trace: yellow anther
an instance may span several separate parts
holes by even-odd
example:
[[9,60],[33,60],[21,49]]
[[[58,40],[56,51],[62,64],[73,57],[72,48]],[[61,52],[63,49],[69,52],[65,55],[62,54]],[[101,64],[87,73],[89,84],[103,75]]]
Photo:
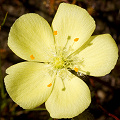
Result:
[[30,57],[32,60],[35,59],[35,58],[32,54]]
[[74,67],[76,68],[74,68],[75,72],[78,72],[78,68]]
[[57,31],[54,31],[53,34],[56,35],[57,35]]
[[80,38],[75,38],[74,40],[76,43],[79,39]]
[[52,85],[52,83],[51,83],[47,85],[47,87],[51,87]]

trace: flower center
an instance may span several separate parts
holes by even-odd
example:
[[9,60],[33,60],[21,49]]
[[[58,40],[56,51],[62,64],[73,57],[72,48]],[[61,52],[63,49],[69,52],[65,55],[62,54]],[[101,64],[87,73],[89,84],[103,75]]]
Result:
[[56,56],[53,61],[54,67],[57,69],[61,69],[67,67],[67,62],[64,55],[62,54],[60,54]]
[[58,68],[63,68],[64,67],[64,63],[65,63],[62,57],[61,56],[59,57],[55,57],[54,62],[54,67],[60,69]]

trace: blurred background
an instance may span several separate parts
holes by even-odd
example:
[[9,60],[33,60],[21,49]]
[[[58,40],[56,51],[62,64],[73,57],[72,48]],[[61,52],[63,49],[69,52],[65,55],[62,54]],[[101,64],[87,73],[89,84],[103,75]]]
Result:
[[[3,82],[3,80],[6,74],[5,71],[8,67],[19,62],[20,62],[24,61],[18,57],[8,48],[7,43],[8,36],[10,28],[16,19],[22,15],[26,13],[37,13],[43,17],[51,24],[53,18],[60,3],[63,2],[69,3],[71,4],[75,4],[84,8],[88,11],[91,16],[95,19],[96,23],[96,28],[93,34],[94,35],[102,34],[104,33],[108,33],[112,35],[118,46],[118,47],[120,51],[120,0],[0,0],[0,27],[1,25],[0,34],[0,59],[1,63],[0,80],[0,120],[52,120],[54,119],[50,118],[49,114],[44,108],[44,103],[41,107],[40,105],[41,110],[24,110],[21,108],[11,100],[5,89]],[[71,118],[71,120],[120,120],[120,65],[120,59],[118,59],[118,61],[115,67],[111,72],[111,73],[103,77],[97,78],[93,77],[89,77],[89,78],[85,80],[89,87],[90,87],[92,98],[92,102],[88,109],[78,116],[74,118]]]

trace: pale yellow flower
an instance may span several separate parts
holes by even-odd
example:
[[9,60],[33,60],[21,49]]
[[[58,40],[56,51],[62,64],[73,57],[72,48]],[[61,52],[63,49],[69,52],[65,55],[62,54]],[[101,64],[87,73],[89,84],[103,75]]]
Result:
[[26,61],[12,66],[5,71],[9,74],[5,77],[5,83],[6,89],[8,93],[13,100],[15,102],[23,108],[26,109],[32,109],[40,105],[45,102],[46,108],[50,114],[51,117],[56,118],[71,118],[83,112],[89,106],[91,102],[91,98],[90,91],[88,87],[84,81],[77,77],[68,70],[71,69],[77,71],[75,72],[80,72],[86,75],[95,76],[103,76],[109,73],[114,67],[117,61],[118,57],[118,49],[115,42],[112,37],[108,34],[99,35],[91,36],[95,28],[95,22],[85,9],[72,4],[61,3],[53,20],[52,25],[52,29],[49,25],[46,20],[37,14],[33,13],[26,14],[17,19],[11,28],[8,39],[8,45],[13,52],[20,57]]

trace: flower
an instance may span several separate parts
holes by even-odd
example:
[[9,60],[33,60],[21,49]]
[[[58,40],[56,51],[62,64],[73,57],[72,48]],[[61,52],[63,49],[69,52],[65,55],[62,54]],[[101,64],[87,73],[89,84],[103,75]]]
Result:
[[50,114],[51,117],[56,118],[71,118],[83,112],[89,106],[91,102],[91,98],[90,91],[88,87],[85,82],[70,72],[69,69],[71,69],[86,75],[95,76],[103,76],[109,73],[114,67],[117,61],[118,57],[118,49],[116,44],[112,37],[108,34],[99,35],[91,36],[95,28],[95,22],[85,9],[77,6],[65,3],[61,3],[54,18],[52,23],[52,27],[50,27],[46,20],[37,14],[33,13],[26,14],[17,19],[11,28],[8,39],[8,45],[13,52],[20,57],[27,61],[25,62],[19,63],[10,67],[6,71],[7,75],[5,78],[5,83],[6,89],[8,93],[13,100],[15,102],[23,108],[26,109],[32,109],[40,105],[45,102],[46,108]]

